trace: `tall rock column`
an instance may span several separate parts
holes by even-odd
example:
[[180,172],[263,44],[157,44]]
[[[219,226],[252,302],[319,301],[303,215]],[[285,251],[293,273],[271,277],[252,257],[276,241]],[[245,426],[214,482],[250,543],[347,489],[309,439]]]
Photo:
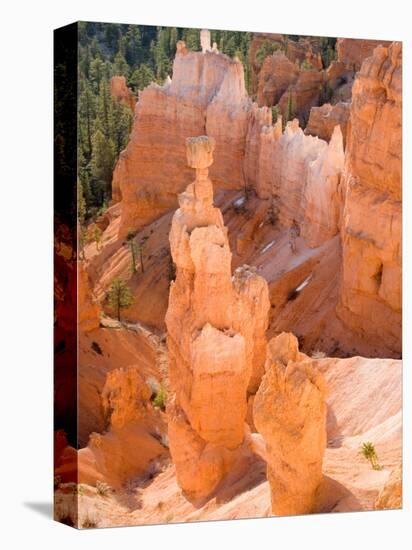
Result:
[[402,44],[394,42],[388,47],[381,46],[375,49],[373,55],[363,62],[353,87],[351,112],[343,177],[344,202],[342,226],[342,278],[337,313],[347,326],[362,336],[371,346],[373,355],[399,357],[402,350],[402,245],[401,241],[402,217]]
[[293,334],[283,333],[269,341],[265,374],[254,401],[254,423],[266,442],[268,475],[271,491],[272,512],[276,515],[293,515],[310,513],[314,511],[318,489],[322,479],[322,467],[323,457],[326,446],[326,414],[325,387],[322,375],[313,367],[312,362],[305,354],[299,352],[297,339]]
[[179,197],[179,208],[174,215],[170,235],[171,254],[176,265],[176,279],[171,285],[166,322],[168,332],[170,399],[168,404],[170,452],[175,465],[178,482],[189,499],[205,498],[210,495],[232,466],[247,443],[248,430],[245,423],[247,407],[247,392],[250,382],[262,368],[266,345],[264,338],[269,306],[267,282],[247,267],[237,271],[234,283],[231,272],[231,256],[226,229],[220,210],[213,206],[213,187],[208,175],[208,168],[213,162],[214,139],[204,136],[186,140],[188,165],[196,169],[196,178]]

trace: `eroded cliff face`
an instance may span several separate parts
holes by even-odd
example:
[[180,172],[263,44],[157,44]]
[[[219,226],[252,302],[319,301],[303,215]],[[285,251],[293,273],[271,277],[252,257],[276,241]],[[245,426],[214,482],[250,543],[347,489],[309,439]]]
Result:
[[401,87],[402,60],[401,43],[394,43],[387,47],[378,47],[372,56],[364,61],[354,84],[343,184],[345,194],[342,227],[343,271],[338,314],[347,326],[392,351],[393,357],[401,354],[401,177],[401,116],[402,106]]
[[305,129],[305,134],[309,135],[318,136],[319,138],[329,142],[332,136],[335,126],[339,125],[341,129],[343,138],[343,142],[344,148],[346,143],[346,136],[348,123],[350,112],[350,102],[338,102],[337,104],[333,105],[326,103],[319,107],[311,107],[309,119]]
[[389,47],[390,42],[382,40],[362,39],[338,38],[336,42],[337,60],[347,65],[352,67],[354,71],[359,71],[364,60],[373,55],[375,49],[379,46]]
[[[357,353],[374,356],[398,356],[392,340],[375,338],[373,322],[368,329],[371,314],[370,306],[364,319],[348,321],[349,316],[363,316],[360,310],[367,299],[364,290],[373,294],[381,275],[378,261],[362,255],[364,248],[346,247],[354,257],[349,265],[364,264],[361,271],[345,266],[342,296],[336,316],[337,288],[332,292],[326,309],[326,300],[319,309],[319,320],[310,305],[316,303],[311,293],[322,278],[338,281],[345,259],[341,259],[341,239],[363,240],[364,208],[373,212],[370,231],[381,236],[376,248],[388,248],[392,233],[400,240],[399,216],[392,216],[393,208],[400,209],[399,199],[393,199],[390,180],[387,200],[382,199],[386,182],[369,174],[366,178],[382,191],[381,200],[375,202],[370,192],[368,202],[356,205],[360,187],[343,185],[344,150],[345,132],[359,135],[362,120],[372,116],[362,104],[356,85],[353,112],[363,111],[352,126],[346,122],[351,103],[327,104],[319,108],[314,107],[305,133],[296,120],[289,122],[283,132],[280,117],[273,125],[271,108],[253,103],[245,94],[242,65],[205,45],[204,52],[190,52],[181,42],[178,47],[172,81],[161,87],[153,85],[144,90],[138,106],[131,142],[115,170],[114,189],[123,188],[121,204],[117,205],[120,219],[113,216],[103,238],[103,251],[90,258],[88,269],[96,296],[102,299],[114,275],[129,278],[130,259],[123,235],[130,229],[140,228],[137,239],[144,241],[145,273],[133,275],[129,282],[138,299],[124,314],[131,321],[138,320],[162,327],[167,304],[168,278],[161,275],[168,269],[167,238],[168,228],[178,192],[184,189],[190,175],[185,163],[184,139],[191,133],[195,135],[206,132],[217,144],[216,161],[210,170],[231,232],[237,232],[232,247],[235,267],[247,263],[261,267],[270,286],[272,307],[271,334],[284,330],[304,330],[306,339],[304,350],[320,345],[330,353]],[[383,315],[382,303],[387,300],[399,313],[400,262],[385,259],[385,272],[379,292],[378,317]],[[379,131],[366,152],[366,137],[347,147],[346,164],[367,175],[369,157],[380,158]],[[387,114],[379,127],[388,143],[396,139],[394,118]],[[288,295],[310,276],[310,283],[293,303],[288,301]],[[390,157],[390,172],[399,171],[400,154]],[[324,259],[317,270],[322,247],[327,247],[329,267]],[[400,325],[392,322],[392,339],[400,339]],[[298,317],[302,299],[309,308],[305,314],[313,318]],[[245,197],[235,199],[231,213],[230,196],[235,189]],[[272,218],[273,236],[271,241],[267,224]],[[325,322],[330,327],[331,333],[323,339]],[[350,214],[349,234],[342,229],[349,219],[346,214]],[[384,220],[393,217],[395,225],[385,224]],[[298,252],[294,251],[293,238],[298,241]],[[361,297],[355,299],[350,287]],[[290,245],[293,254],[284,254]],[[275,53],[273,58],[282,58],[283,54]],[[309,133],[322,134],[322,139]],[[401,318],[398,312],[393,319]]]
[[[264,98],[268,101],[269,97],[262,92],[269,80],[272,80],[267,89],[275,85],[276,73],[268,70],[274,61],[276,66],[279,66],[277,61],[270,59],[267,62],[269,56],[262,60],[260,59],[259,50],[266,45],[273,46],[278,49],[273,56],[277,57],[277,52],[283,52],[283,54],[291,63],[294,67],[298,67],[305,62],[309,64],[317,70],[321,70],[323,65],[320,53],[320,42],[318,38],[314,37],[300,37],[298,41],[288,39],[285,35],[266,33],[256,33],[253,37],[249,50],[249,63],[251,67],[251,94],[254,96],[257,92],[257,100],[260,105],[273,105],[276,103],[265,103],[260,101]],[[291,66],[288,67],[292,70]]]
[[287,227],[297,224],[300,228],[300,233],[310,247],[317,247],[338,233],[341,207],[340,180],[344,162],[343,140],[340,127],[336,125],[329,144],[315,137],[305,135],[296,120],[288,123],[284,132],[281,131],[281,120],[274,126],[261,127],[261,138],[262,144],[258,161],[259,166],[257,192],[261,198],[271,197],[281,223]]
[[272,55],[265,58],[260,73],[257,94],[257,102],[259,106],[271,106],[277,104],[286,90],[297,81],[300,71],[298,66],[290,61],[284,53],[278,51]]
[[243,67],[239,60],[232,59],[212,49],[201,52],[190,52],[183,42],[179,42],[173,68],[173,78],[163,86],[152,84],[141,92],[135,113],[135,120],[127,149],[122,153],[113,175],[113,187],[120,190],[122,205],[120,233],[124,236],[129,228],[135,229],[154,219],[167,210],[176,206],[176,195],[188,185],[191,176],[185,160],[185,140],[188,136],[203,135],[207,132],[215,138],[219,148],[212,174],[218,184],[228,187],[240,186],[241,170],[240,162],[245,146],[248,100],[244,86]]
[[245,423],[248,389],[255,390],[260,381],[266,349],[265,334],[269,305],[267,285],[264,279],[247,267],[239,268],[232,283],[231,256],[226,230],[220,210],[213,206],[213,187],[208,175],[208,168],[212,162],[214,139],[202,137],[189,139],[187,145],[188,165],[196,169],[196,179],[179,197],[180,208],[175,212],[170,233],[171,254],[176,265],[176,279],[171,286],[166,322],[168,332],[169,376],[172,397],[168,405],[170,450],[175,465],[178,482],[189,498],[196,499],[210,495],[248,446],[248,430]]
[[80,330],[88,332],[98,328],[100,323],[100,307],[93,294],[90,284],[89,276],[83,264],[80,260],[77,264],[77,295],[78,321]]
[[317,502],[319,489],[322,481],[322,466],[326,443],[326,389],[323,377],[307,356],[299,352],[297,339],[293,334],[283,333],[269,341],[265,374],[254,401],[253,412],[254,421],[265,442],[268,467],[268,478],[271,491],[272,513],[278,515],[308,514],[314,511]]

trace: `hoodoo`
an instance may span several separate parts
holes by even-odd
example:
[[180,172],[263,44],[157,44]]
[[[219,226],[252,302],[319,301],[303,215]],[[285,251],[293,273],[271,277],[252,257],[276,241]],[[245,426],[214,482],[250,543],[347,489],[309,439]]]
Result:
[[166,322],[168,334],[169,362],[169,378],[172,395],[168,405],[170,451],[175,465],[178,482],[189,498],[201,498],[209,496],[236,461],[248,443],[248,430],[245,423],[248,389],[251,381],[255,391],[262,373],[266,344],[264,334],[266,329],[269,304],[267,282],[246,266],[237,270],[233,282],[231,271],[231,254],[221,212],[213,206],[213,187],[207,171],[213,160],[214,140],[205,136],[186,140],[188,165],[196,169],[196,178],[179,197],[179,208],[174,215],[170,235],[171,254],[176,265],[176,279],[171,286]]
[[266,443],[268,467],[268,477],[271,490],[272,512],[276,515],[289,515],[310,513],[314,511],[317,495],[322,479],[322,465],[326,444],[326,418],[325,383],[323,377],[306,355],[299,352],[297,339],[293,334],[283,333],[269,341],[265,375],[254,402],[254,421],[258,430],[262,435]]

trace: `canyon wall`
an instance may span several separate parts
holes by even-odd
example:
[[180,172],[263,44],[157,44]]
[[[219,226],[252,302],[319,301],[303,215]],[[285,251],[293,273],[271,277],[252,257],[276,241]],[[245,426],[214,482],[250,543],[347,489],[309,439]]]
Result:
[[220,210],[213,206],[213,187],[207,173],[212,161],[214,140],[205,136],[187,140],[188,165],[196,169],[196,179],[179,197],[179,208],[174,215],[170,235],[171,254],[176,265],[176,279],[171,285],[166,322],[168,334],[170,399],[168,405],[170,451],[176,468],[177,481],[189,498],[196,499],[209,496],[248,446],[248,429],[245,423],[248,392],[256,391],[262,375],[266,351],[265,335],[269,305],[267,282],[246,266],[238,269],[232,282],[231,255],[227,235]]
[[[391,69],[391,65],[400,63],[393,58],[397,45],[378,49],[374,56],[365,60],[354,86],[353,106],[348,102],[312,107],[306,131],[301,129],[297,120],[288,122],[283,132],[281,117],[272,125],[272,108],[251,102],[245,91],[242,63],[210,48],[205,34],[203,52],[190,52],[182,42],[178,44],[172,79],[163,86],[152,84],[140,94],[130,143],[122,154],[114,173],[112,193],[121,200],[119,234],[123,239],[128,230],[141,228],[176,207],[176,196],[189,184],[190,170],[186,165],[185,140],[188,135],[207,134],[216,141],[216,159],[210,170],[216,189],[244,189],[247,196],[254,192],[263,204],[248,225],[253,234],[267,212],[272,211],[280,229],[296,232],[310,248],[317,248],[340,233],[341,238],[335,241],[337,259],[343,242],[344,258],[336,267],[336,273],[343,269],[339,304],[337,308],[339,319],[366,343],[371,335],[370,346],[361,353],[399,356],[400,346],[400,95],[399,69]],[[354,72],[347,51],[359,60],[370,51],[361,41],[346,47],[343,40],[336,59],[327,70],[326,81],[340,87],[345,71]],[[264,60],[268,67],[292,63],[283,53],[277,52]],[[242,254],[243,241],[250,241],[250,236],[239,236],[237,251]],[[270,91],[278,97],[283,89],[279,80],[280,91],[275,88]],[[299,71],[298,80],[304,73],[309,75],[314,71]],[[341,330],[337,328],[336,339],[341,340]],[[390,320],[385,329],[383,319]]]
[[343,251],[342,265],[344,270],[337,313],[347,326],[380,345],[389,348],[396,357],[401,353],[401,233],[402,219],[401,214],[402,94],[402,63],[400,43],[394,43],[387,47],[379,46],[372,56],[364,61],[354,85],[343,180],[344,200],[343,221],[341,230]]
[[241,159],[244,153],[249,103],[244,86],[243,66],[239,60],[230,58],[214,50],[207,50],[203,53],[189,51],[183,42],[179,42],[173,67],[173,78],[161,86],[153,83],[140,93],[135,112],[135,119],[129,143],[116,165],[113,176],[113,187],[122,202],[120,233],[123,237],[130,228],[135,229],[144,225],[169,209],[176,207],[176,195],[185,189],[190,181],[190,171],[186,165],[185,140],[188,136],[203,135],[207,132],[215,138],[219,148],[212,174],[215,182],[224,187],[236,187],[241,185]]
[[296,120],[288,123],[282,134],[280,118],[275,126],[263,126],[260,133],[261,143],[257,163],[259,167],[256,188],[258,196],[262,198],[272,198],[274,206],[278,212],[279,220],[286,227],[296,223],[300,228],[300,232],[309,246],[315,248],[338,233],[341,205],[340,178],[344,163],[343,139],[339,125],[335,127],[329,144],[315,137],[305,135]]
[[337,104],[333,105],[326,103],[319,107],[312,107],[310,113],[309,119],[305,129],[305,134],[319,137],[321,139],[329,142],[331,138],[336,125],[340,125],[343,138],[343,144],[345,148],[348,122],[350,113],[350,102],[338,102]]

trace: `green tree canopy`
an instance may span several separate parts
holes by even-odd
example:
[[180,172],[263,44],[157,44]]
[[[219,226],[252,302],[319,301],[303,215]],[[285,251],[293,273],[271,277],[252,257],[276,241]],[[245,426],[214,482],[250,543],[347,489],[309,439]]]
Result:
[[121,321],[121,310],[130,306],[133,302],[133,298],[131,290],[127,283],[124,279],[118,277],[113,280],[108,295],[108,302],[111,308],[116,312],[118,320]]

